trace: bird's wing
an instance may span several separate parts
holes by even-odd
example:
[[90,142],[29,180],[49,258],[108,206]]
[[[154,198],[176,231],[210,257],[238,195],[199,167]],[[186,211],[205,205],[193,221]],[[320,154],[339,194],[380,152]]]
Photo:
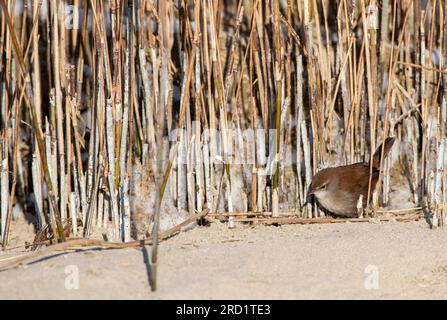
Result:
[[[368,180],[370,170],[369,166],[365,166],[363,163],[359,163],[339,168],[342,170],[339,183],[344,185],[346,191],[357,195],[363,194],[365,198],[368,192],[369,178]],[[371,189],[374,189],[378,179],[379,173],[377,169],[373,168],[371,182]]]

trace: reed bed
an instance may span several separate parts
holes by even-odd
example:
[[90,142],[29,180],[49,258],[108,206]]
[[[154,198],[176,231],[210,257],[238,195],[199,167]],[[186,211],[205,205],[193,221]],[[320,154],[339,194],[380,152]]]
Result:
[[281,212],[294,212],[298,219],[320,219],[325,215],[316,205],[306,203],[306,196],[313,174],[323,167],[368,161],[376,148],[387,136],[396,136],[399,142],[392,155],[381,164],[383,169],[379,187],[372,191],[372,208],[388,205],[394,181],[390,178],[393,170],[407,181],[411,206],[423,208],[433,227],[446,226],[447,178],[446,162],[447,90],[447,3],[439,0],[370,1],[324,0],[219,1],[203,0],[105,0],[0,0],[0,234],[3,246],[7,247],[14,213],[20,210],[32,214],[41,238],[62,242],[71,237],[90,237],[102,232],[109,241],[128,241],[153,237],[153,261],[155,265],[159,231],[172,227],[174,219],[206,210],[216,213],[270,212],[269,216],[280,220]]

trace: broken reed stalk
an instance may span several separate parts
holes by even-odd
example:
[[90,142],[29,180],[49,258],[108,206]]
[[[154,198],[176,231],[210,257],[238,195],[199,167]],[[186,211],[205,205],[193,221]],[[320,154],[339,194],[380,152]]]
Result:
[[344,223],[349,222],[353,223],[362,222],[401,222],[416,221],[421,219],[421,214],[407,214],[407,215],[388,217],[364,218],[325,218],[327,217],[319,218],[301,218],[287,217],[283,218],[279,217],[264,218],[260,217],[250,218],[238,218],[234,219],[234,222],[249,222],[269,224],[275,224],[279,223],[284,224],[317,224],[340,223]]
[[[18,257],[0,259],[0,271],[2,271],[13,268],[20,265],[32,263],[34,261],[39,260],[45,257],[49,257],[55,254],[60,254],[60,252],[77,252],[81,250],[91,250],[96,248],[119,249],[132,248],[147,245],[153,245],[153,239],[148,239],[140,241],[137,240],[123,243],[77,238],[79,239],[70,239],[65,242],[51,245],[44,249],[25,254]],[[205,211],[196,214],[190,217],[181,223],[169,229],[162,232],[158,235],[158,241],[167,239],[182,231],[186,227],[191,224],[206,217],[208,210],[203,210]],[[43,245],[48,244],[48,240],[46,243],[36,244],[39,245]]]
[[[273,212],[233,212],[221,213],[211,212],[207,214],[207,217],[226,218],[226,217],[249,216],[258,216],[271,217],[273,214]],[[389,214],[398,216],[402,215],[415,211],[422,212],[423,207],[411,207],[413,208],[397,209],[380,209],[375,212],[381,214]],[[287,212],[282,212],[276,213],[279,217],[298,216],[302,213],[299,211],[289,211]],[[447,204],[440,204],[441,207],[447,207]]]

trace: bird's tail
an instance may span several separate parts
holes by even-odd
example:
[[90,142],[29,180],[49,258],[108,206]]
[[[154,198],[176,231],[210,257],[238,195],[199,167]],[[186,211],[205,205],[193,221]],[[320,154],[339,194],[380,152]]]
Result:
[[393,137],[389,137],[387,138],[386,138],[385,142],[379,146],[374,154],[373,159],[373,167],[379,169],[381,160],[382,152],[382,147],[383,149],[383,158],[386,158],[393,145],[395,138]]

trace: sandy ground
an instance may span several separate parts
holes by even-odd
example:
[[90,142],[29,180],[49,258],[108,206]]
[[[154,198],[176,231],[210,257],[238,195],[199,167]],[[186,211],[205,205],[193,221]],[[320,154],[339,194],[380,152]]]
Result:
[[[0,272],[0,299],[7,299],[175,299],[344,299],[447,298],[447,230],[430,230],[424,221],[403,223],[348,223],[325,225],[246,226],[238,224],[235,229],[229,229],[225,223],[216,222],[207,227],[197,227],[167,240],[160,245],[159,272],[159,290],[153,294],[150,290],[148,280],[147,257],[151,249],[99,250],[74,253],[55,257],[16,269]],[[9,254],[2,253],[0,259]]]

